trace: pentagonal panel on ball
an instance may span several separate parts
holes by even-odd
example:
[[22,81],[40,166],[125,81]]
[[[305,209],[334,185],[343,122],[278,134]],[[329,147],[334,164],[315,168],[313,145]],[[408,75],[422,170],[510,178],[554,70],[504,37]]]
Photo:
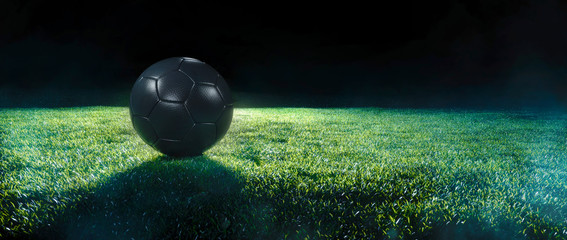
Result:
[[196,122],[207,122],[212,123],[216,121],[220,115],[224,107],[224,103],[216,87],[212,85],[196,85],[189,98],[185,103],[191,114]]
[[158,95],[161,100],[172,101],[177,101],[182,102],[186,100],[189,96],[190,92],[194,85],[194,82],[185,74],[179,71],[175,70],[167,73],[160,77],[157,81],[157,89]]
[[155,148],[161,152],[170,156],[179,157],[184,157],[200,155],[203,152],[198,147],[191,142],[186,139],[182,140],[174,140],[160,139],[155,143]]
[[137,133],[140,135],[141,139],[149,145],[153,145],[158,138],[148,118],[144,117],[137,116],[133,116],[131,117],[132,123]]
[[187,135],[184,140],[188,142],[188,145],[191,145],[193,149],[197,149],[202,152],[210,147],[215,143],[216,139],[216,129],[214,123],[197,123],[190,131]]
[[217,78],[218,72],[206,63],[198,61],[185,60],[180,64],[179,70],[183,72],[193,79],[197,83],[208,83],[215,84]]
[[223,77],[219,74],[217,79],[217,83],[216,84],[218,89],[220,93],[223,98],[224,103],[228,105],[233,104],[233,99],[229,88],[228,85]]
[[151,113],[150,112],[149,118],[157,134],[160,139],[177,140],[181,140],[193,126],[194,123],[189,114],[182,103],[178,103],[166,102],[160,101],[155,107]]
[[146,78],[142,77],[136,81],[132,89],[130,100],[130,108],[132,115],[147,116],[150,112],[156,103],[159,101],[156,89],[156,79]]
[[182,156],[184,151],[184,149],[183,142],[180,140],[176,140],[160,139],[156,142],[155,146],[159,151],[167,155],[172,156]]
[[221,115],[217,121],[216,122],[216,126],[217,140],[220,140],[227,132],[231,124],[232,119],[233,115],[233,106],[227,106],[223,111]]
[[172,58],[168,58],[157,62],[153,64],[144,71],[141,75],[143,77],[159,78],[160,77],[167,72],[175,70],[177,70],[180,64],[183,60],[183,58],[178,57],[174,57]]

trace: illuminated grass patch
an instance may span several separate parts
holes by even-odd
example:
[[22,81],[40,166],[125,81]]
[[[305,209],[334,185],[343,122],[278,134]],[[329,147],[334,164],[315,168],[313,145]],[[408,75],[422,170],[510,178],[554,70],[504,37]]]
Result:
[[445,238],[449,239],[476,238],[567,238],[567,115],[524,112],[491,112],[420,110],[395,110],[371,108],[347,109],[310,109],[290,108],[236,109],[232,126],[225,138],[203,155],[195,158],[173,159],[154,151],[134,134],[126,108],[90,107],[59,109],[0,109],[0,237],[101,238],[255,238]]

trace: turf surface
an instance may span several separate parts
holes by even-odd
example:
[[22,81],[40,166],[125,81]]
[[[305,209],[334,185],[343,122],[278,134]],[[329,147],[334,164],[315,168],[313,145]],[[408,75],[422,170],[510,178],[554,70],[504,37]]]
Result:
[[567,115],[546,113],[379,109],[375,108],[339,109],[268,108],[260,109],[236,109],[231,128],[223,140],[198,158],[171,159],[153,150],[138,138],[131,125],[127,107],[87,107],[56,109],[0,109],[0,238],[142,239],[181,238],[246,238],[253,239],[296,238],[406,238],[457,239],[470,238],[527,239],[548,238],[567,239]]

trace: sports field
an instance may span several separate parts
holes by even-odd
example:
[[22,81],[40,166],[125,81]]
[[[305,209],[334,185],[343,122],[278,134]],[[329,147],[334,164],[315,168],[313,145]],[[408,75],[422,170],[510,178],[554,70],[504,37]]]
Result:
[[347,109],[283,108],[236,108],[231,128],[223,139],[200,157],[175,159],[164,156],[142,142],[132,127],[127,107],[83,107],[52,109],[0,109],[0,238],[107,239],[227,238],[234,239],[363,239],[367,238],[416,239],[542,239],[567,239],[567,114],[500,111],[467,111],[361,108]]

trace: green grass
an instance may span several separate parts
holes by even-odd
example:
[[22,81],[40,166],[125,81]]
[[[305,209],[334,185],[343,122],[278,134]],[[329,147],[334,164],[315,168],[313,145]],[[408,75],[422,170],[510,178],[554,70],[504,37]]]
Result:
[[415,238],[448,239],[481,238],[516,239],[567,239],[567,115],[546,113],[419,110],[397,110],[370,108],[348,109],[312,109],[290,108],[236,109],[231,128],[223,140],[198,158],[171,159],[153,150],[139,139],[131,126],[127,108],[105,107],[58,109],[0,109],[0,238],[142,239],[181,238],[300,239],[341,238]]

